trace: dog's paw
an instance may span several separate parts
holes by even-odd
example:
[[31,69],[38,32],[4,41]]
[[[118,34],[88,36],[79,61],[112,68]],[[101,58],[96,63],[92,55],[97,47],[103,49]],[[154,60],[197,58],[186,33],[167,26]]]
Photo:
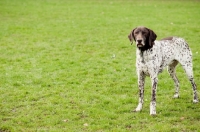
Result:
[[198,103],[199,102],[198,99],[194,99],[193,102],[194,103]]
[[142,103],[139,103],[137,107],[134,111],[134,112],[138,112],[142,110]]
[[179,98],[179,94],[178,93],[174,94],[173,98],[174,97],[175,98]]
[[151,116],[155,116],[156,114],[156,110],[154,109],[150,109],[150,114]]
[[151,102],[150,105],[150,114],[151,116],[155,116],[156,114],[156,102]]
[[134,113],[138,112],[141,112],[141,110],[139,111],[135,109],[130,112],[136,112]]
[[156,113],[150,113],[151,116],[156,116]]

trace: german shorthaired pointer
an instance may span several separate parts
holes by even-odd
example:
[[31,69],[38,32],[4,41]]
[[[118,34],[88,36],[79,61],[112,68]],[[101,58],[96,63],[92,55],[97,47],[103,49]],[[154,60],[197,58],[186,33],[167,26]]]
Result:
[[150,115],[156,115],[156,92],[158,80],[158,75],[164,68],[164,67],[168,66],[168,71],[173,80],[175,84],[175,91],[174,98],[178,98],[179,96],[179,82],[177,78],[175,73],[175,69],[178,63],[180,63],[185,71],[191,83],[193,90],[193,102],[196,103],[198,102],[197,89],[193,76],[192,59],[192,54],[190,49],[187,43],[184,39],[177,37],[170,37],[163,39],[159,41],[156,40],[157,35],[152,30],[145,27],[138,27],[134,29],[133,29],[129,35],[128,37],[132,44],[134,40],[136,43],[137,48],[136,53],[137,58],[136,59],[136,65],[138,78],[139,96],[139,103],[135,111],[141,111],[144,101],[144,88],[145,78],[146,76],[150,76],[152,84],[152,92],[150,106]]

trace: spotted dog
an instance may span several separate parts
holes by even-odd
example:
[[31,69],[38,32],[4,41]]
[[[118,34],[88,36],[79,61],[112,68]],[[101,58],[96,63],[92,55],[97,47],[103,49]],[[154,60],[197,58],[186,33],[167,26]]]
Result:
[[198,102],[197,89],[197,87],[195,83],[193,74],[192,55],[191,51],[187,43],[183,38],[175,37],[171,37],[165,38],[159,41],[156,40],[157,35],[152,30],[145,27],[138,27],[134,29],[133,29],[129,35],[128,36],[129,40],[133,43],[134,40],[135,42],[137,47],[136,52],[136,65],[138,78],[139,96],[139,102],[137,107],[134,111],[138,112],[142,110],[142,108],[144,101],[144,88],[145,78],[146,76],[150,76],[152,84],[152,90],[150,106],[150,115],[156,115],[156,94],[158,79],[158,75],[164,68],[164,67],[168,66],[168,71],[173,80],[175,84],[175,91],[174,98],[178,98],[179,96],[179,82],[176,75],[175,70],[176,67],[178,63],[180,63],[185,71],[191,83],[193,90],[193,102],[196,103]]

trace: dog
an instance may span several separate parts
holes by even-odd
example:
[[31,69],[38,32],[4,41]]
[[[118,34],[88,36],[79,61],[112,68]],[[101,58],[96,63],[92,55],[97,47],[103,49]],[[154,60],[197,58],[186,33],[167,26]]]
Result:
[[132,30],[128,37],[132,45],[133,41],[135,41],[136,45],[136,66],[138,79],[139,95],[139,101],[138,105],[134,111],[137,112],[142,110],[142,108],[144,101],[144,89],[145,77],[149,75],[152,83],[151,88],[152,86],[152,89],[150,107],[150,115],[156,115],[156,93],[158,81],[158,74],[162,72],[162,71],[166,66],[168,67],[168,71],[173,80],[175,84],[175,91],[174,98],[178,98],[179,96],[179,81],[176,76],[175,69],[179,62],[185,71],[191,83],[193,90],[193,102],[196,103],[198,102],[197,87],[194,80],[193,71],[192,57],[192,53],[187,43],[183,38],[177,37],[171,37],[165,38],[159,41],[156,40],[157,36],[152,30],[145,27],[140,26]]

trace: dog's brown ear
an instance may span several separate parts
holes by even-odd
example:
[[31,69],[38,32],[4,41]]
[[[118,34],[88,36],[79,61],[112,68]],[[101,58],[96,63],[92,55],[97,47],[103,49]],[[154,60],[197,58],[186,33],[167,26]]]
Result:
[[132,46],[133,40],[135,40],[134,35],[135,34],[133,34],[135,29],[134,28],[128,36],[128,37],[130,41]]
[[156,41],[157,35],[154,33],[155,32],[150,29],[147,29],[149,30],[149,46],[152,47],[154,43],[155,39]]

